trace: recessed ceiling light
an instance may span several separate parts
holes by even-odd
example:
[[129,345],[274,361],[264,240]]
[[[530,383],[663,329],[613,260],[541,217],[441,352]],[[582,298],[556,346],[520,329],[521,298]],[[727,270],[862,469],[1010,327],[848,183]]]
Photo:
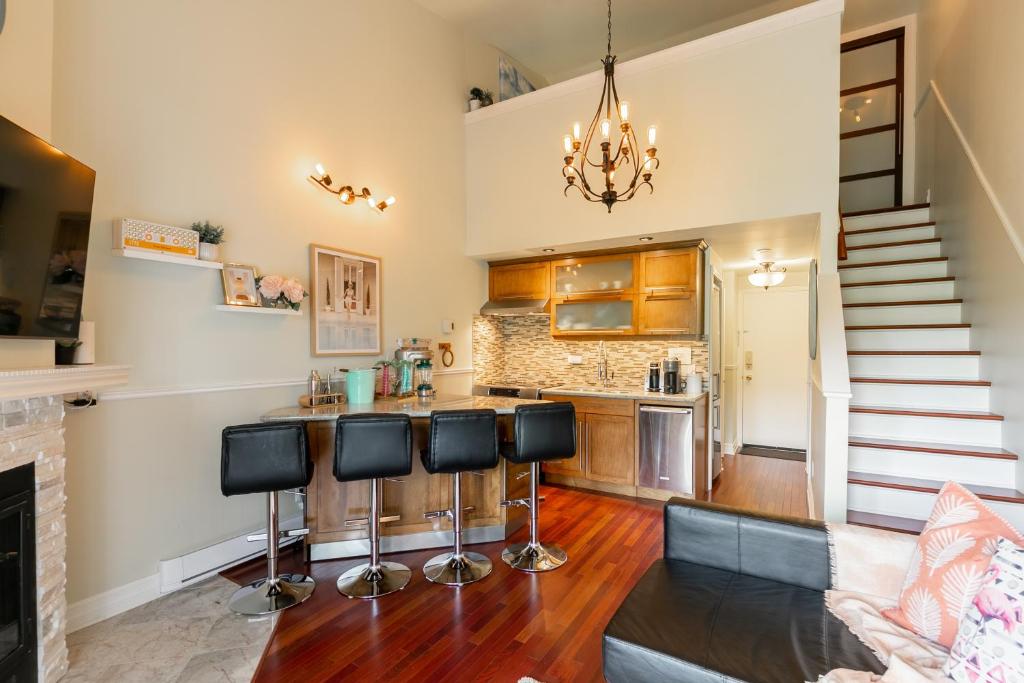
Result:
[[552,253],[556,250],[553,248],[543,248],[542,251],[546,253]]
[[653,241],[654,238],[651,236],[644,236],[639,238],[639,241],[644,242],[648,242]]

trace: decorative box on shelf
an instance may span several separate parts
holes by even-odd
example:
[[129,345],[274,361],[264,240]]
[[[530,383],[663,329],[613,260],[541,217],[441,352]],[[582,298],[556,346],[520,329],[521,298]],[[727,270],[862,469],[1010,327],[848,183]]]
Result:
[[115,249],[120,249],[172,256],[182,259],[199,259],[199,233],[190,229],[164,225],[128,218],[114,219],[113,230],[113,243]]

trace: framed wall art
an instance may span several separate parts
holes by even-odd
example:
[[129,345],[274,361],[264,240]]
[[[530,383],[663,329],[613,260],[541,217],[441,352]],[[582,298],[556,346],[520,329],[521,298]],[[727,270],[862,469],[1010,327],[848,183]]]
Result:
[[225,263],[222,272],[222,277],[225,299],[225,304],[240,306],[260,306],[260,301],[256,281],[256,270],[254,266],[229,263]]
[[311,353],[315,356],[380,355],[382,346],[381,313],[381,258],[375,257],[326,246],[313,244],[310,248],[311,266]]

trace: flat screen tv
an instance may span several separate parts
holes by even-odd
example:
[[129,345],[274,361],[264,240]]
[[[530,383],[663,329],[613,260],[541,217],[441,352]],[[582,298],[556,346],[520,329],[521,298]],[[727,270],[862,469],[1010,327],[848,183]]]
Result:
[[78,334],[84,288],[95,175],[93,170],[8,120],[0,116],[0,337],[74,339]]

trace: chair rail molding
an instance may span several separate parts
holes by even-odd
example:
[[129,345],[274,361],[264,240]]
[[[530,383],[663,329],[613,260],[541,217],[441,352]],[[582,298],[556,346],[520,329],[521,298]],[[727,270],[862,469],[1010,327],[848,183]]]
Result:
[[935,80],[930,80],[928,88],[923,95],[915,112],[915,117],[925,103],[929,92],[933,95],[940,108],[944,113],[975,173],[1007,236],[1014,247],[1020,260],[1024,264],[1024,244],[1014,227],[1011,220],[988,179],[962,129],[956,119],[942,94],[941,90]]

